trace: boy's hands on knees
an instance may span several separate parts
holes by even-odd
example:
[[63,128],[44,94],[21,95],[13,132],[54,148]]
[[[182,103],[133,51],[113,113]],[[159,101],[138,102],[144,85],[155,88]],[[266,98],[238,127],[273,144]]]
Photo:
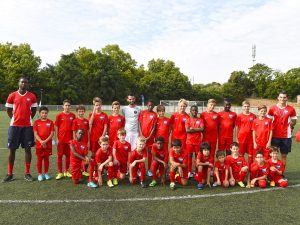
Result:
[[182,176],[183,178],[183,171],[181,167],[178,167],[178,172],[181,178]]

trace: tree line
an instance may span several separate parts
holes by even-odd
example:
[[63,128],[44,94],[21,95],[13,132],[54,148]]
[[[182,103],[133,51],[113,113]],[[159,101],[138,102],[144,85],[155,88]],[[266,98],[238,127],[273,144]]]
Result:
[[[216,82],[205,84],[192,84],[186,75],[181,72],[173,61],[161,59],[153,59],[149,61],[147,67],[137,64],[130,54],[124,51],[117,45],[108,45],[100,50],[94,51],[85,47],[81,47],[68,54],[62,54],[58,62],[54,64],[47,64],[41,69],[41,58],[35,55],[29,44],[14,45],[10,43],[0,44],[0,81],[2,85],[0,95],[2,105],[6,100],[8,94],[17,88],[17,82],[22,75],[28,78],[31,85],[30,90],[40,98],[42,93],[42,104],[61,104],[62,100],[68,98],[75,104],[91,104],[92,97],[99,96],[108,104],[115,100],[119,100],[123,105],[129,92],[133,94],[139,99],[141,95],[158,103],[160,99],[176,100],[180,98],[185,98],[189,100],[205,101],[214,97],[219,103],[225,98],[229,98],[235,103],[240,104],[247,97],[267,98],[276,98],[279,90],[287,90],[290,99],[294,99],[300,92],[300,68],[293,68],[284,73],[273,69],[264,64],[258,63],[251,67],[248,72],[242,71],[233,71],[230,75],[228,81],[223,84]],[[200,72],[198,76],[206,76]]]

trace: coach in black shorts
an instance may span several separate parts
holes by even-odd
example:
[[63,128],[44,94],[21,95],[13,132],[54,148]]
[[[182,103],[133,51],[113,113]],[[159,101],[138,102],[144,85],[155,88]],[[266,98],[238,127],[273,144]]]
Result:
[[37,103],[35,95],[27,90],[28,82],[26,78],[22,77],[19,81],[19,89],[8,96],[6,103],[7,114],[11,119],[9,128],[8,133],[8,147],[9,151],[8,164],[8,171],[6,176],[3,180],[3,182],[8,182],[13,180],[13,170],[15,158],[15,153],[21,143],[21,147],[25,149],[25,174],[24,179],[28,181],[32,181],[33,179],[30,173],[31,153],[31,147],[34,146],[34,138],[32,124],[32,118],[36,115]]

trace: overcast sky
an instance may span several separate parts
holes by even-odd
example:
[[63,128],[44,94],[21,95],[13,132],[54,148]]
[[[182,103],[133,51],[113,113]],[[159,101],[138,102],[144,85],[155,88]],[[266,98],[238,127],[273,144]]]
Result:
[[0,0],[0,43],[12,42],[14,44],[29,43],[36,54],[41,57],[43,66],[47,63],[54,64],[59,60],[61,54],[69,54],[79,47],[86,47],[95,50],[99,50],[108,44],[118,44],[124,51],[129,52],[138,63],[146,65],[148,61],[154,58],[160,58],[172,60],[194,83],[207,83],[215,81],[225,83],[233,70],[243,70],[247,72],[252,65],[252,45],[256,44],[256,58],[257,62],[266,64],[270,67],[285,72],[290,68],[300,67],[300,1],[296,0],[192,0],[61,0]]

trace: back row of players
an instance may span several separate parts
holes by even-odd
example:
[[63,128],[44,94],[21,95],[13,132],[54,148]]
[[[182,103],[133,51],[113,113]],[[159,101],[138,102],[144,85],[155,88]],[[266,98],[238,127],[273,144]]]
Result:
[[[145,186],[143,173],[147,170],[142,166],[146,157],[148,162],[148,176],[154,175],[150,186],[156,186],[156,171],[158,166],[164,183],[164,168],[170,163],[170,174],[171,186],[174,187],[175,171],[179,172],[179,181],[183,184],[187,184],[187,179],[193,176],[192,170],[193,156],[198,154],[197,159],[194,163],[196,173],[205,168],[212,167],[214,163],[216,147],[218,142],[219,157],[225,150],[229,155],[235,145],[238,149],[238,157],[248,154],[248,167],[249,169],[257,152],[263,155],[266,160],[270,157],[269,151],[272,145],[279,147],[282,157],[282,169],[286,163],[286,157],[291,148],[291,133],[296,121],[296,113],[294,108],[287,104],[287,96],[285,92],[280,92],[278,99],[278,104],[270,108],[268,114],[270,118],[266,117],[267,110],[266,106],[259,106],[258,111],[258,118],[250,110],[250,104],[246,101],[242,102],[243,111],[239,116],[234,112],[230,111],[231,104],[229,100],[224,100],[224,110],[218,113],[214,112],[216,101],[212,99],[208,100],[207,109],[198,117],[198,106],[191,106],[190,115],[186,114],[187,100],[181,99],[178,104],[178,111],[169,118],[164,116],[165,108],[161,104],[156,107],[157,113],[153,111],[155,105],[151,100],[147,104],[147,110],[142,111],[135,103],[135,96],[129,95],[127,100],[129,105],[121,109],[123,116],[119,114],[120,106],[118,102],[112,102],[112,114],[108,117],[101,109],[102,103],[101,99],[97,97],[93,99],[93,112],[89,114],[88,120],[84,118],[85,108],[82,104],[76,107],[77,117],[70,111],[71,102],[66,99],[63,103],[63,111],[56,116],[55,124],[47,118],[48,110],[45,106],[40,108],[40,119],[35,122],[33,128],[36,140],[37,169],[39,174],[38,180],[51,179],[48,173],[49,163],[49,157],[52,153],[52,138],[55,132],[57,143],[57,163],[58,169],[57,180],[67,176],[73,178],[74,183],[78,183],[82,169],[84,175],[89,176],[89,186],[95,187],[94,179],[102,184],[101,174],[105,168],[110,170],[108,181],[110,187],[117,185],[119,179],[123,179],[128,168],[130,172],[130,181],[135,184],[137,176],[137,169],[141,172],[140,180],[143,187]],[[203,176],[197,173],[195,177],[199,184],[199,189],[203,188]],[[228,186],[227,181],[234,179],[231,168],[223,185]],[[12,176],[13,165],[9,161],[8,176]],[[88,174],[86,165],[81,165],[82,160],[91,166]],[[91,150],[91,158],[85,157],[87,148]],[[184,157],[179,157],[175,147],[179,148]],[[25,179],[29,172],[28,163],[26,163]],[[171,137],[172,148],[168,151],[170,133]],[[9,108],[12,96],[7,99],[7,107]],[[238,142],[233,144],[234,131]],[[65,156],[65,169],[62,168],[63,156]],[[209,149],[209,154],[205,156],[203,151]],[[239,179],[235,176],[235,181],[242,186]],[[44,160],[44,173],[42,173],[42,164]],[[71,159],[71,174],[69,170],[70,160]],[[240,160],[235,160],[237,164],[241,164]],[[160,150],[163,150],[167,154],[162,154]],[[139,152],[141,145],[143,151]],[[220,181],[219,177],[214,180]]]

